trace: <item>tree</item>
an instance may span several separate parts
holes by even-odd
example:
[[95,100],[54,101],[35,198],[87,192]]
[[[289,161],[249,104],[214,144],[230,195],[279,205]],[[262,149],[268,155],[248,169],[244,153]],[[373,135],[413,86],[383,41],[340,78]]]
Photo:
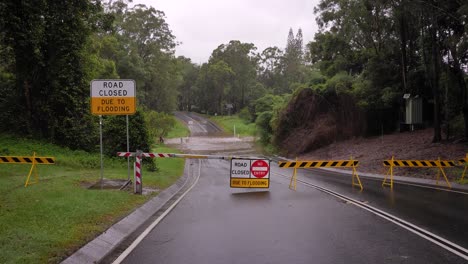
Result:
[[178,67],[181,77],[181,81],[178,87],[178,95],[179,93],[178,101],[178,110],[192,111],[192,106],[196,104],[195,100],[196,96],[196,89],[197,91],[196,83],[199,73],[200,69],[198,65],[193,64],[190,59],[182,56],[177,58]]
[[274,91],[280,91],[283,86],[287,85],[284,81],[282,74],[283,68],[283,58],[284,54],[282,50],[275,46],[276,47],[269,47],[264,50],[259,55],[259,63],[257,75],[258,80],[266,87],[270,88]]
[[219,61],[215,62],[206,63],[202,65],[196,86],[201,88],[198,92],[200,107],[210,113],[222,113],[224,108],[223,106],[226,102],[226,98],[231,88],[231,84],[234,73],[227,63],[220,59]]
[[302,67],[304,66],[303,55],[303,43],[302,30],[299,28],[295,38],[291,27],[288,34],[287,44],[285,50],[283,58],[283,75],[287,84],[281,88],[280,93],[291,92],[291,85],[294,83],[303,82],[303,73]]
[[230,85],[231,89],[227,92],[227,98],[228,102],[234,104],[236,112],[248,105],[251,96],[249,95],[253,94],[253,88],[256,87],[256,79],[257,57],[255,53],[256,47],[251,43],[243,43],[236,40],[232,40],[227,45],[223,44],[214,50],[210,58],[209,63],[212,64],[222,60],[232,69],[234,76]]
[[[315,35],[315,40],[307,45],[312,63],[316,63],[326,76],[332,77],[343,70],[356,77],[350,92],[366,101],[365,105],[392,105],[398,112],[398,98],[404,93],[421,96],[427,101],[433,101],[433,110],[434,142],[441,141],[441,126],[443,121],[448,127],[455,114],[463,111],[466,100],[466,85],[465,80],[466,73],[463,69],[466,65],[466,26],[466,4],[454,0],[434,1],[425,0],[421,1],[395,0],[391,1],[381,0],[374,1],[322,0],[315,10],[321,31]],[[446,87],[445,101],[441,98],[442,92],[441,87]],[[465,137],[468,136],[467,129],[468,118],[465,118]],[[441,113],[445,113],[445,121],[442,117]],[[366,98],[369,94],[374,96]]]
[[177,66],[177,62],[174,56],[174,49],[176,45],[175,38],[165,20],[165,16],[164,12],[140,4],[130,8],[122,1],[116,1],[107,6],[108,10],[116,17],[115,21],[115,29],[112,34],[118,41],[118,48],[113,55],[116,59],[117,72],[121,78],[128,79],[135,79],[138,84],[138,101],[149,108],[158,111],[170,112],[176,109],[178,96],[177,87],[179,84],[180,78]]
[[93,2],[82,0],[75,0],[64,4],[51,1],[7,1],[2,4],[2,23],[5,29],[3,41],[12,51],[14,58],[12,62],[16,81],[13,106],[17,117],[5,124],[15,125],[8,128],[24,134],[33,134],[73,148],[79,148],[90,149],[95,129],[88,111],[89,82],[86,78],[87,74],[83,63],[86,58],[85,48],[89,37],[97,28],[98,13],[102,10],[99,2]]

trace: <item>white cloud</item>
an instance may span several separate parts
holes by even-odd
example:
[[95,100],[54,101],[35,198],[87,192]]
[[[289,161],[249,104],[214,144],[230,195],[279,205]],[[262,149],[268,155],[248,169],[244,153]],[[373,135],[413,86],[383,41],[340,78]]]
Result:
[[214,49],[220,45],[227,43],[231,40],[238,40],[255,44],[259,52],[270,46],[277,46],[284,49],[287,39],[288,31],[291,26],[296,34],[298,28],[303,28],[304,44],[312,40],[317,28],[313,11],[314,7],[320,0],[250,0],[200,0],[196,1],[190,0],[134,0],[134,4],[142,3],[148,6],[152,6],[166,13],[166,21],[179,42],[183,43],[176,48],[176,55],[181,55],[191,58],[193,62],[198,63],[206,62]]

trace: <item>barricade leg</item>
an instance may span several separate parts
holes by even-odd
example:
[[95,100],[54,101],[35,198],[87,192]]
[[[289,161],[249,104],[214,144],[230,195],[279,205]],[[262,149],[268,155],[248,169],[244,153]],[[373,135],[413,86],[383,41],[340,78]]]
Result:
[[463,181],[467,170],[468,168],[468,164],[466,165],[465,166],[464,170],[462,174],[461,181]]
[[[294,190],[295,192],[297,185],[297,170],[298,169],[294,168],[293,176],[291,177],[291,181],[289,181],[289,189]],[[297,161],[297,156],[296,158],[296,163]]]
[[297,170],[298,169],[294,168],[293,174],[290,181],[289,188],[289,189],[294,190],[296,191],[297,183]]
[[[296,191],[297,185],[297,168],[294,168],[293,174],[291,180],[290,179],[289,189],[294,190]],[[297,159],[296,157],[296,161],[297,163]]]
[[[351,168],[353,169],[352,178],[352,185],[355,186],[359,186],[361,191],[363,190],[363,187],[359,177],[357,173],[356,167],[354,166]],[[357,181],[357,183],[355,183],[355,177]]]
[[[35,151],[33,154],[32,161],[32,165],[26,180],[25,187],[26,187],[31,184],[38,183],[39,179],[37,170],[36,161],[35,156],[36,158]],[[31,182],[30,183],[30,178],[33,172],[34,172],[34,177],[35,181]]]
[[438,169],[439,169],[438,171],[436,184],[438,185],[439,177],[441,172],[449,188],[451,188],[451,184],[450,183],[442,166],[442,164],[440,158],[441,157],[439,157],[437,165],[438,165]]
[[[445,172],[441,166],[439,166],[439,170],[442,174],[444,177],[449,188],[451,188],[451,185],[445,173]],[[438,175],[440,174],[439,172]]]
[[[384,178],[384,180],[381,187],[390,186],[390,189],[393,190],[393,168],[394,162],[393,164],[394,158],[392,155],[392,161],[391,159],[390,167],[386,174]],[[390,176],[390,183],[387,183],[387,177]]]

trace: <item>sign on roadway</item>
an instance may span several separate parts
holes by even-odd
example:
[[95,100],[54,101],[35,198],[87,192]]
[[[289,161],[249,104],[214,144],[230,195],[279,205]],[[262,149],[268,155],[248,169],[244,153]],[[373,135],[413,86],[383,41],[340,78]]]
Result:
[[230,178],[230,188],[269,188],[270,164],[269,160],[257,159],[240,159],[235,158],[231,159]]
[[136,101],[135,80],[128,80],[112,79],[110,80],[93,80],[91,83],[91,113],[95,115],[133,115],[136,111]]

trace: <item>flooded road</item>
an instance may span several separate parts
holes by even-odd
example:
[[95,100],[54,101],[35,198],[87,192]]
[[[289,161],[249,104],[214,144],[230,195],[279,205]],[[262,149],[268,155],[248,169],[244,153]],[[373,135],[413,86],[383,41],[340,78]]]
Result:
[[[406,229],[355,205],[306,185],[299,184],[296,192],[288,188],[291,171],[278,168],[272,161],[271,168],[272,172],[269,189],[233,189],[229,187],[230,160],[200,159],[200,173],[198,181],[194,187],[180,202],[141,242],[125,259],[122,263],[466,263],[466,260]],[[167,144],[179,145],[188,152],[212,154],[227,154],[240,153],[255,154],[254,141],[226,137],[210,122],[193,114],[178,113],[178,117],[188,123],[195,135],[188,138],[175,140]],[[310,172],[300,172],[299,179],[309,180]],[[348,192],[353,192],[347,180]],[[345,186],[338,181],[337,186]],[[326,184],[333,185],[329,180]]]

